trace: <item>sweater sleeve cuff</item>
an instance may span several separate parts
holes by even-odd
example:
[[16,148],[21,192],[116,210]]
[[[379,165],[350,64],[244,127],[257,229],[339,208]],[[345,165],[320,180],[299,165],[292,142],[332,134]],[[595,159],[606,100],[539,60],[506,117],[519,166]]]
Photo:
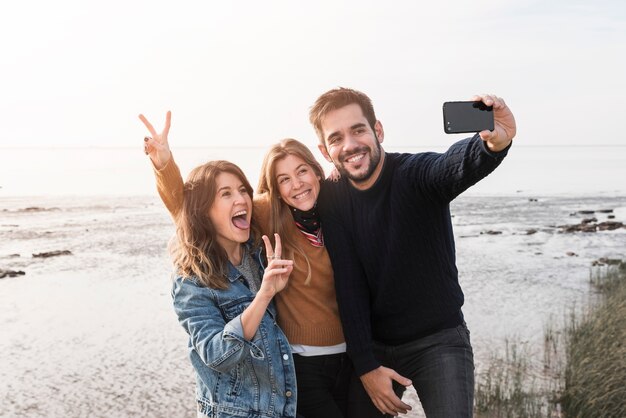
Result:
[[510,142],[507,147],[502,150],[497,152],[491,151],[487,145],[487,143],[480,138],[479,134],[475,134],[477,135],[475,136],[481,143],[482,148],[483,152],[495,159],[499,161],[503,159],[507,154],[513,143],[513,141]]
[[179,175],[179,170],[177,165],[174,160],[172,153],[170,158],[164,167],[159,170],[150,159],[155,175],[159,178],[167,179],[175,176],[178,177]]
[[362,376],[362,375],[380,367],[381,364],[377,361],[372,351],[365,351],[367,352],[354,353],[350,353],[350,357],[353,363],[355,371],[358,376]]

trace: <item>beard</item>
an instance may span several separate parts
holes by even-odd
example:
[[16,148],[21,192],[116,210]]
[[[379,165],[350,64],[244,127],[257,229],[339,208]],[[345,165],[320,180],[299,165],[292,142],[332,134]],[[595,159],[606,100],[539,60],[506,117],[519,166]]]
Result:
[[[352,152],[348,155],[343,154],[339,156],[339,163],[335,165],[341,176],[347,178],[357,184],[364,182],[370,179],[381,159],[382,149],[379,141],[376,139],[376,146],[373,150],[368,147],[361,147]],[[345,168],[343,161],[355,154],[364,153],[369,153],[370,159],[369,163],[365,171],[361,171],[357,173],[352,173]]]

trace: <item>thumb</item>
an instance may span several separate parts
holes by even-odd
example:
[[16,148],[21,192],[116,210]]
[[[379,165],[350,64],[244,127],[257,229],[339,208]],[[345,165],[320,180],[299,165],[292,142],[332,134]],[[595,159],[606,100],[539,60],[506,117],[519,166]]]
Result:
[[494,128],[494,131],[486,130],[481,131],[479,134],[479,135],[483,141],[488,141],[494,139],[494,138],[496,134]]
[[394,380],[400,384],[404,386],[409,386],[413,383],[412,382],[411,380],[403,376],[392,370],[391,373],[390,377]]

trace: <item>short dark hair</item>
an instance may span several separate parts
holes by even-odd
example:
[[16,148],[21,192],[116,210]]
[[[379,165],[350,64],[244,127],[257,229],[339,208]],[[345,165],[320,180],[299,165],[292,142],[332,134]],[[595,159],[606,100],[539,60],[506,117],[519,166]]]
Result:
[[330,112],[348,105],[356,103],[360,107],[372,130],[373,130],[377,120],[371,100],[368,96],[361,92],[353,89],[340,87],[328,91],[320,96],[311,108],[309,114],[309,120],[314,127],[322,145],[325,146],[324,135],[322,128],[322,119]]

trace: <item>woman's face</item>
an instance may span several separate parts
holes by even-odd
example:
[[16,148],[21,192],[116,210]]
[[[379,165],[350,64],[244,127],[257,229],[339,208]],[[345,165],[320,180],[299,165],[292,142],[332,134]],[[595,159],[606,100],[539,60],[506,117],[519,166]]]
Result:
[[319,194],[320,186],[320,179],[315,173],[312,167],[306,163],[303,159],[294,155],[290,155],[278,161],[277,160],[275,174],[279,192],[282,200],[291,206],[304,211],[312,209],[316,202]]
[[227,172],[223,172],[216,176],[216,194],[215,199],[209,211],[209,217],[215,228],[217,233],[216,239],[223,248],[227,249],[234,244],[243,243],[247,242],[250,236],[250,226],[252,211],[252,200],[243,183],[238,177],[233,174]]

